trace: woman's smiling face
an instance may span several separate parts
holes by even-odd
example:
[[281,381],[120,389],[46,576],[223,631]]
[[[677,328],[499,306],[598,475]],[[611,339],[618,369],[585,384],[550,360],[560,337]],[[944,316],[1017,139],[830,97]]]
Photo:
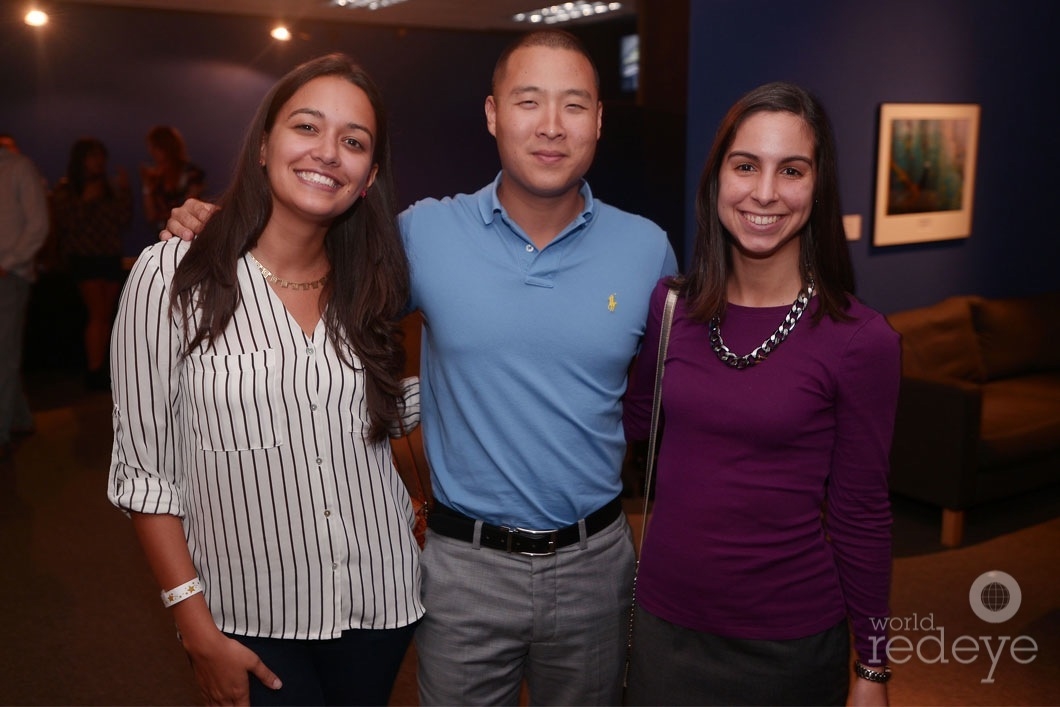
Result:
[[767,258],[789,247],[798,248],[798,238],[809,219],[813,207],[815,180],[815,148],[812,131],[802,118],[789,112],[762,111],[749,116],[738,129],[722,166],[719,178],[718,205],[720,220],[731,236],[735,247],[748,257]]
[[339,77],[326,76],[314,79],[295,92],[278,113],[276,120],[262,147],[262,159],[267,169],[273,196],[273,216],[284,215],[325,225],[347,210],[374,179],[377,168],[373,161],[376,125],[374,111],[368,97],[362,89]]

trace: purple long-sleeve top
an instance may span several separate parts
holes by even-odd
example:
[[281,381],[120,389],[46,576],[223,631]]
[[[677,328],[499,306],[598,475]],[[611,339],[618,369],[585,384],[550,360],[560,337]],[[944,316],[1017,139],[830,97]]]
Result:
[[[727,367],[712,352],[707,326],[686,317],[683,300],[678,300],[666,358],[662,401],[665,426],[659,447],[655,501],[641,557],[637,593],[642,608],[674,624],[727,637],[778,640],[806,637],[829,628],[849,618],[859,659],[866,664],[883,664],[891,566],[891,518],[887,477],[900,374],[900,340],[881,314],[852,299],[850,321],[812,320],[819,302],[814,298],[790,336],[762,363],[740,371]],[[661,317],[666,288],[661,282],[653,292],[647,331],[625,400],[624,423],[628,440],[644,440],[648,435]],[[775,331],[790,307],[749,308],[730,304],[720,329],[725,343],[735,354],[747,354]]]

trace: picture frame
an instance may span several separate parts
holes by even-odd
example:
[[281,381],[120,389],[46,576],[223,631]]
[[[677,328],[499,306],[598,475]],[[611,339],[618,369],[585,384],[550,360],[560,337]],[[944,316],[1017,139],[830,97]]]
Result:
[[875,210],[873,244],[885,246],[965,238],[971,235],[975,175],[981,107],[977,104],[884,103],[880,110]]

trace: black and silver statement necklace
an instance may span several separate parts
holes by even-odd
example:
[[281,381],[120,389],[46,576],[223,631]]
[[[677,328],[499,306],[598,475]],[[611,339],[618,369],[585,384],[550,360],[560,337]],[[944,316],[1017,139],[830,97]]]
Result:
[[724,343],[720,329],[720,318],[715,315],[708,324],[710,341],[712,349],[719,359],[728,366],[741,370],[754,366],[767,358],[769,354],[785,340],[799,321],[814,291],[814,282],[812,276],[808,284],[798,295],[791,308],[776,331],[759,346],[746,355],[740,356],[733,353]]

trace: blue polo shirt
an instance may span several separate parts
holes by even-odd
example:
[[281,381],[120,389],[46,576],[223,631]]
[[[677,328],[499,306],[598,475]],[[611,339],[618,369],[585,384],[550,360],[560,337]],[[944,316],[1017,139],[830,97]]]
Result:
[[587,184],[583,182],[584,210],[542,251],[509,217],[496,196],[501,176],[475,194],[418,201],[398,217],[412,272],[412,308],[421,310],[425,323],[421,361],[422,431],[436,499],[453,509],[494,524],[542,530],[570,525],[609,502],[621,492],[620,471],[625,448],[621,403],[629,367],[645,329],[651,292],[659,278],[676,272],[676,259],[664,232],[652,222],[594,200]]

